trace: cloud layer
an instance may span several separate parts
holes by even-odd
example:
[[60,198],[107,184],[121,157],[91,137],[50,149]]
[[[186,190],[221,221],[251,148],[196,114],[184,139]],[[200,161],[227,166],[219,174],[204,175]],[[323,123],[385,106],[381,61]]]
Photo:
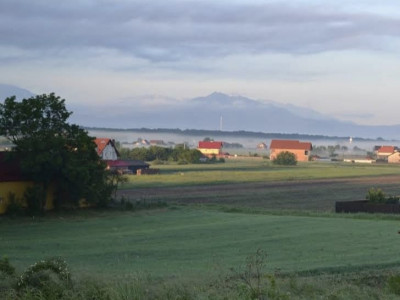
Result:
[[51,1],[37,1],[3,0],[0,4],[0,24],[1,46],[34,51],[39,55],[60,56],[66,55],[70,51],[82,51],[92,55],[95,49],[106,49],[119,52],[127,56],[142,58],[153,62],[174,61],[195,57],[217,57],[235,54],[259,54],[272,52],[296,54],[308,54],[325,51],[357,49],[382,50],[390,43],[389,37],[400,37],[400,19],[390,15],[386,15],[337,10],[333,5],[292,4],[283,1],[258,4],[242,2],[193,1],[66,1],[62,3]]
[[[177,98],[191,98],[217,91],[240,94],[259,99],[269,99],[308,107],[352,121],[383,123],[397,123],[397,112],[400,107],[396,97],[400,92],[396,78],[400,77],[400,63],[398,59],[400,48],[400,3],[391,0],[354,2],[345,0],[300,0],[296,1],[226,0],[213,1],[175,0],[168,1],[102,0],[74,0],[61,2],[46,0],[0,0],[0,83],[7,83],[29,89],[36,93],[55,92],[72,101],[79,102],[113,101],[143,94],[160,94]],[[382,102],[397,109],[386,110]]]

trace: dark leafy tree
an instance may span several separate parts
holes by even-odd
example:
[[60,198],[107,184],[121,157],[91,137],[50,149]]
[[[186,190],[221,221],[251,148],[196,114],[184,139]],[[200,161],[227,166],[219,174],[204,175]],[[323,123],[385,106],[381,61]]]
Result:
[[55,184],[56,188],[56,205],[60,206],[64,204],[77,204],[78,200],[84,198],[91,203],[100,204],[106,203],[110,197],[111,191],[108,182],[108,175],[104,165],[97,154],[95,145],[92,138],[88,136],[87,132],[76,125],[69,124],[67,121],[72,113],[65,108],[65,100],[52,93],[48,95],[40,95],[18,102],[15,97],[10,97],[4,100],[4,103],[0,103],[0,135],[4,136],[14,144],[13,153],[20,158],[22,171],[29,178],[43,191],[42,197],[38,197],[39,206],[42,211],[45,203],[45,196],[51,184]]
[[287,151],[282,151],[284,152],[280,152],[273,160],[274,165],[275,164],[282,165],[296,165],[297,163],[297,159],[294,153]]

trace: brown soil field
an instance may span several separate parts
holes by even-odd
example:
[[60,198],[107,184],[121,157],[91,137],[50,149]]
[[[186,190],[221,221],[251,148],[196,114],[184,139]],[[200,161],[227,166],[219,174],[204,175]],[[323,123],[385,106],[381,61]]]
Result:
[[148,201],[163,201],[177,203],[183,203],[214,204],[255,208],[274,209],[324,211],[334,211],[335,201],[341,201],[360,200],[364,199],[369,188],[373,187],[382,189],[389,195],[396,195],[400,194],[400,175],[369,177],[364,177],[340,179],[330,179],[266,182],[234,184],[225,184],[204,186],[166,187],[137,188],[126,190],[120,190],[117,195],[133,201],[143,200]]

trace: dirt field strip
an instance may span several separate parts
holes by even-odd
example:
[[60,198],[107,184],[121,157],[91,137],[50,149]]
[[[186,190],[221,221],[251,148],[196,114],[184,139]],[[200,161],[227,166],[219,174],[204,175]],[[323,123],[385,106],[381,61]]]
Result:
[[[309,209],[333,209],[334,200],[354,200],[363,199],[367,190],[371,187],[384,187],[395,192],[400,182],[400,175],[391,175],[389,176],[345,178],[335,179],[301,180],[289,181],[260,182],[254,183],[228,184],[175,187],[161,187],[126,189],[118,191],[118,196],[133,200],[145,199],[150,200],[154,199],[158,200],[173,201],[187,203],[217,203],[222,202],[226,203],[233,202],[238,203],[240,200],[248,202],[258,202],[262,206],[266,205],[271,208],[271,201],[277,202],[282,201],[276,208],[286,207],[285,201],[293,204],[295,199],[299,199],[303,202],[309,203],[310,205],[304,205]],[[298,200],[295,204],[300,204]],[[310,203],[313,202],[314,206]]]

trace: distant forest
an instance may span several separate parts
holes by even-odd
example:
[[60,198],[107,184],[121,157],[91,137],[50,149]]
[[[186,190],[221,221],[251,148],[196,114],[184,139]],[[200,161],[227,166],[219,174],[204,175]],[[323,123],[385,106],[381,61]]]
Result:
[[[85,127],[86,130],[98,130],[114,132],[118,131],[152,133],[164,133],[184,135],[203,136],[208,136],[251,137],[258,137],[266,139],[296,139],[303,140],[301,139],[315,140],[324,139],[329,140],[346,139],[350,138],[348,136],[344,137],[334,136],[314,135],[293,133],[266,133],[262,132],[240,131],[230,131],[208,130],[186,129],[185,130],[179,129],[170,129],[160,128],[154,129],[146,128],[116,129],[112,128],[90,127]],[[368,139],[364,138],[352,137],[354,141],[363,141],[384,140],[380,138],[376,139]]]

